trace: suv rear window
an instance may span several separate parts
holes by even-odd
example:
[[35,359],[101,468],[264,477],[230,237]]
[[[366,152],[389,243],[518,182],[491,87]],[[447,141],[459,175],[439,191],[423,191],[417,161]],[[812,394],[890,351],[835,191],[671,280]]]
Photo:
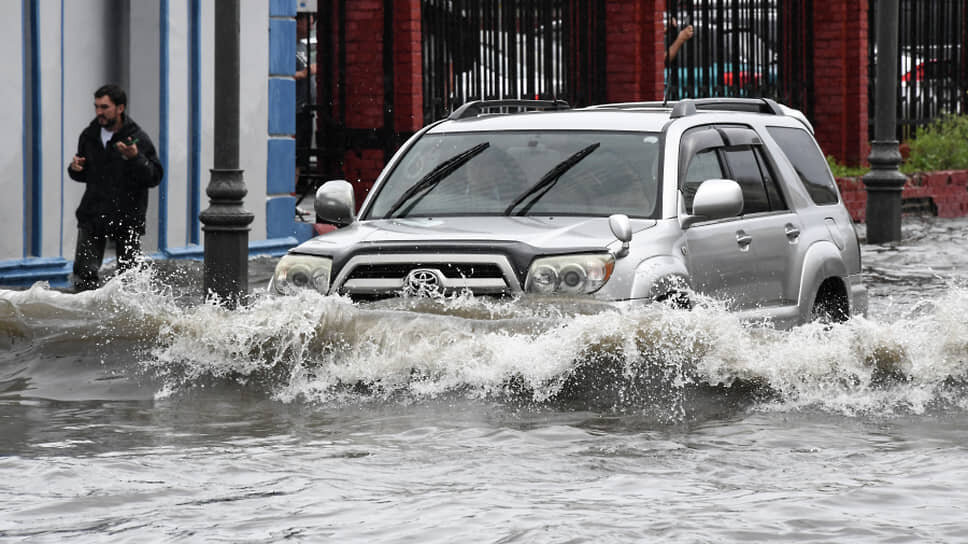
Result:
[[814,203],[821,205],[835,204],[839,201],[835,182],[823,157],[812,136],[804,130],[795,128],[781,127],[768,127],[768,131],[791,162],[804,186]]

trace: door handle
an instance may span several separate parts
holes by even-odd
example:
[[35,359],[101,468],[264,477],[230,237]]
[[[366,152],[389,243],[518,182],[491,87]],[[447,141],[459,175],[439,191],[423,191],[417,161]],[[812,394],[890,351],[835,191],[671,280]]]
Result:
[[785,234],[788,239],[792,242],[794,242],[798,240],[800,233],[800,229],[794,225],[788,223],[785,227]]
[[748,249],[752,241],[752,236],[742,230],[736,232],[736,239],[737,243],[743,251],[748,250]]

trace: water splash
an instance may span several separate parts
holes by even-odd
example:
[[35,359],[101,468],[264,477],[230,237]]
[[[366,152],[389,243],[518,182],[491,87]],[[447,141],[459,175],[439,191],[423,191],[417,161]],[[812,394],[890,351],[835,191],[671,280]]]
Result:
[[441,301],[403,299],[378,305],[356,305],[345,299],[307,293],[293,298],[262,298],[236,313],[203,306],[169,326],[169,341],[155,350],[153,363],[168,371],[183,365],[185,380],[168,391],[174,391],[205,374],[246,380],[271,378],[273,394],[286,401],[337,402],[361,396],[393,401],[435,398],[446,395],[546,403],[566,400],[625,407],[641,407],[642,403],[664,402],[670,413],[684,414],[688,389],[698,386],[768,393],[773,409],[819,408],[844,413],[899,411],[921,412],[940,402],[963,406],[957,385],[965,377],[968,334],[955,309],[965,304],[966,291],[958,291],[916,309],[910,317],[887,323],[861,318],[834,327],[811,324],[787,332],[749,325],[712,303],[688,313],[661,306],[635,306],[622,309],[577,303],[499,302],[464,297]]
[[[291,297],[274,297],[257,290],[248,305],[230,311],[210,301],[186,304],[183,295],[170,289],[150,269],[121,276],[96,291],[71,295],[36,286],[28,291],[0,291],[0,345],[15,350],[31,349],[36,368],[54,343],[68,349],[127,355],[107,362],[115,371],[152,376],[155,398],[179,396],[214,384],[236,384],[286,402],[333,403],[366,401],[407,402],[453,397],[630,411],[652,410],[669,420],[683,420],[709,399],[773,410],[818,409],[846,414],[922,413],[934,409],[968,409],[968,329],[959,310],[968,304],[968,290],[955,288],[944,296],[916,304],[890,323],[862,317],[834,326],[811,324],[787,332],[745,323],[710,300],[693,311],[680,311],[660,305],[617,307],[583,300],[492,300],[463,296],[444,299],[399,299],[359,305],[345,298],[305,293]],[[0,365],[0,381],[14,373]]]

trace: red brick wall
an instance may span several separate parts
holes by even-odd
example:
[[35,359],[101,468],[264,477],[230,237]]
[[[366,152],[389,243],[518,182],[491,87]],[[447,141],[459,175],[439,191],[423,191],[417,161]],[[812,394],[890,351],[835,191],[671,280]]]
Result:
[[[346,93],[346,128],[351,129],[370,129],[384,127],[384,76],[383,72],[384,0],[355,0],[346,4],[346,76],[344,82]],[[393,127],[385,127],[398,132],[416,131],[423,125],[422,101],[421,21],[420,0],[393,0],[393,67],[394,71],[393,90]],[[343,170],[345,175],[354,185],[358,205],[362,202],[384,166],[383,148],[347,152],[344,157]]]
[[818,141],[825,153],[836,157],[848,165],[864,164],[870,152],[868,130],[868,7],[868,0],[835,0],[814,2],[814,108],[813,121]]
[[382,0],[355,0],[347,4],[346,17],[346,75],[344,83],[346,90],[346,124],[348,128],[369,128],[383,126],[383,47],[382,38],[384,34],[383,27],[384,14]]
[[[902,199],[917,199],[930,201],[937,210],[937,216],[949,218],[968,215],[968,170],[952,170],[946,171],[920,173],[909,176],[902,191]],[[866,219],[867,192],[861,178],[837,178],[837,183],[846,207],[855,221],[863,223]]]
[[[384,14],[382,0],[355,0],[347,4],[345,28],[346,44],[346,66],[345,77],[341,83],[345,87],[346,107],[345,125],[347,129],[369,129],[383,126],[383,45],[382,41]],[[382,153],[369,150],[358,151],[348,150],[343,156],[343,171],[346,179],[354,185],[357,207],[363,201],[382,166]]]
[[662,100],[664,84],[664,24],[665,0],[606,0],[606,79],[607,83],[606,92],[607,101],[613,102],[647,100]]
[[421,57],[422,37],[422,26],[420,0],[395,0],[394,5],[394,114],[395,130],[399,132],[410,132],[418,130],[423,126],[422,65]]
[[376,178],[384,166],[384,155],[382,149],[365,149],[360,151],[348,151],[344,156],[344,173],[354,186],[357,205],[361,204]]

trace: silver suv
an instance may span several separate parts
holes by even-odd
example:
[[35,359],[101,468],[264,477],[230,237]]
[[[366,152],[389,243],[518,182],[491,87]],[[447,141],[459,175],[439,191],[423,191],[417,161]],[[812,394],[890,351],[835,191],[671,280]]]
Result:
[[783,328],[815,319],[841,320],[866,311],[867,293],[860,280],[860,250],[854,227],[808,121],[800,112],[767,99],[728,99],[609,104],[574,110],[560,102],[526,101],[472,102],[416,133],[390,160],[356,215],[352,186],[344,180],[327,181],[315,194],[317,220],[341,227],[297,246],[278,262],[269,291],[283,294],[306,288],[364,299],[409,295],[570,296],[612,301],[669,301],[689,307],[697,293],[718,298],[749,319],[766,319]]

